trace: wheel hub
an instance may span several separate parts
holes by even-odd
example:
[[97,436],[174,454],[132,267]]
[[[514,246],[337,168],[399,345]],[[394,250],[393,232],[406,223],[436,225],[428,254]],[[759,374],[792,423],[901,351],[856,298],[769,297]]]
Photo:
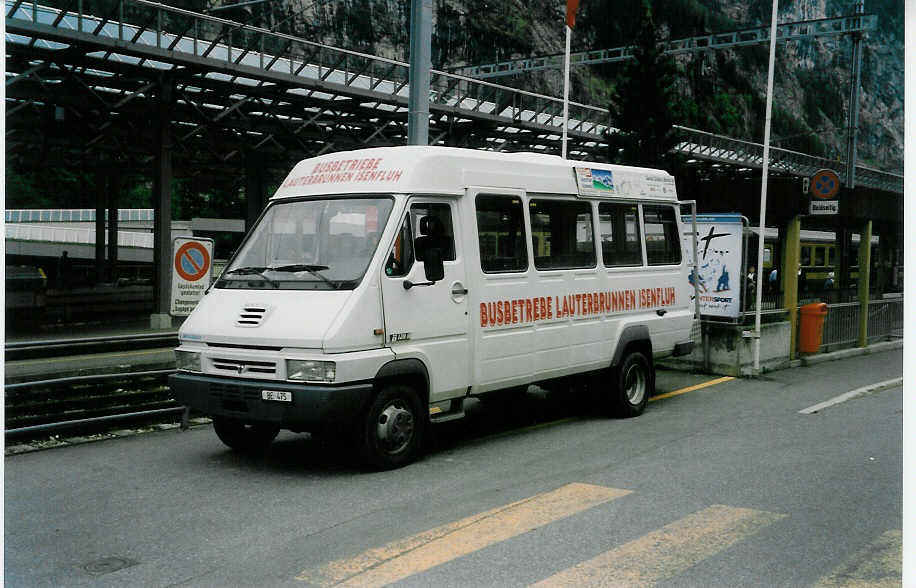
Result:
[[390,453],[396,453],[404,449],[409,443],[413,436],[414,430],[414,417],[412,413],[399,404],[391,403],[379,415],[377,426],[377,435],[381,446]]
[[646,392],[646,377],[643,371],[638,366],[632,365],[627,371],[625,379],[626,387],[626,392],[628,400],[632,405],[638,405],[642,400]]

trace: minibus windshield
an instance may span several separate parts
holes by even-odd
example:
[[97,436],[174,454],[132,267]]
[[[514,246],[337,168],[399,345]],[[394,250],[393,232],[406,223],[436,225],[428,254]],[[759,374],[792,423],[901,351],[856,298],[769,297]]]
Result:
[[301,200],[276,202],[266,211],[245,242],[242,248],[216,284],[217,288],[339,290],[353,289],[360,283],[378,243],[393,205],[391,197],[345,197],[321,200]]

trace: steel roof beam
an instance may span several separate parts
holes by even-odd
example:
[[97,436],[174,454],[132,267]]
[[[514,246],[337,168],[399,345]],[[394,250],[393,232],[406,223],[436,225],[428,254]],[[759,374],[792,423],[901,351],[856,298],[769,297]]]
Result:
[[[839,17],[792,22],[777,25],[777,39],[783,41],[804,39],[818,36],[868,32],[877,29],[877,17],[873,15]],[[725,49],[768,42],[770,26],[766,26],[693,37],[658,43],[665,53],[675,55],[708,50]],[[564,54],[555,54],[479,65],[453,68],[453,72],[479,79],[488,79],[537,71],[562,68],[564,64]],[[571,53],[569,65],[574,66],[614,63],[628,60],[633,57],[635,45]]]

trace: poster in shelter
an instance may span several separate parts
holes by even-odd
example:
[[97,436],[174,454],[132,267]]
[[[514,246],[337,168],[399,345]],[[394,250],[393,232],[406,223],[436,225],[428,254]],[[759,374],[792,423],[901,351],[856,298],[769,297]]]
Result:
[[[747,278],[743,275],[742,268],[743,227],[741,214],[706,214],[697,216],[697,237],[698,289],[701,315],[711,317],[736,318],[740,315],[742,292],[746,285]],[[688,267],[693,268],[693,246],[691,217],[685,215],[682,219],[683,225],[684,247],[688,260]],[[692,293],[694,288],[694,271],[688,274],[689,285]],[[691,293],[691,301],[695,296]]]

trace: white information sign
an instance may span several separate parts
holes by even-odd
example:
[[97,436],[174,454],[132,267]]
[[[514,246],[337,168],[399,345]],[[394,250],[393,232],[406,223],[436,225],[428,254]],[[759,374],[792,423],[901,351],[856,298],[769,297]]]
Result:
[[175,316],[187,316],[194,309],[208,287],[210,283],[212,265],[213,241],[208,238],[174,238],[172,264],[173,269],[172,282],[172,297],[170,315]]
[[[740,313],[742,292],[747,278],[742,275],[743,226],[740,214],[707,214],[697,216],[698,276],[700,307],[700,315],[729,318],[737,318]],[[684,245],[689,267],[693,268],[693,253],[692,222],[689,216],[682,217]],[[691,293],[694,289],[693,278],[694,274],[691,270],[688,278]]]
[[592,168],[576,167],[575,171],[579,194],[583,196],[600,197],[618,196],[623,197],[660,197],[673,199],[676,192],[674,178],[657,172],[651,173],[629,170],[609,170]]
[[839,211],[839,200],[819,200],[811,199],[809,213],[812,215],[836,215]]

